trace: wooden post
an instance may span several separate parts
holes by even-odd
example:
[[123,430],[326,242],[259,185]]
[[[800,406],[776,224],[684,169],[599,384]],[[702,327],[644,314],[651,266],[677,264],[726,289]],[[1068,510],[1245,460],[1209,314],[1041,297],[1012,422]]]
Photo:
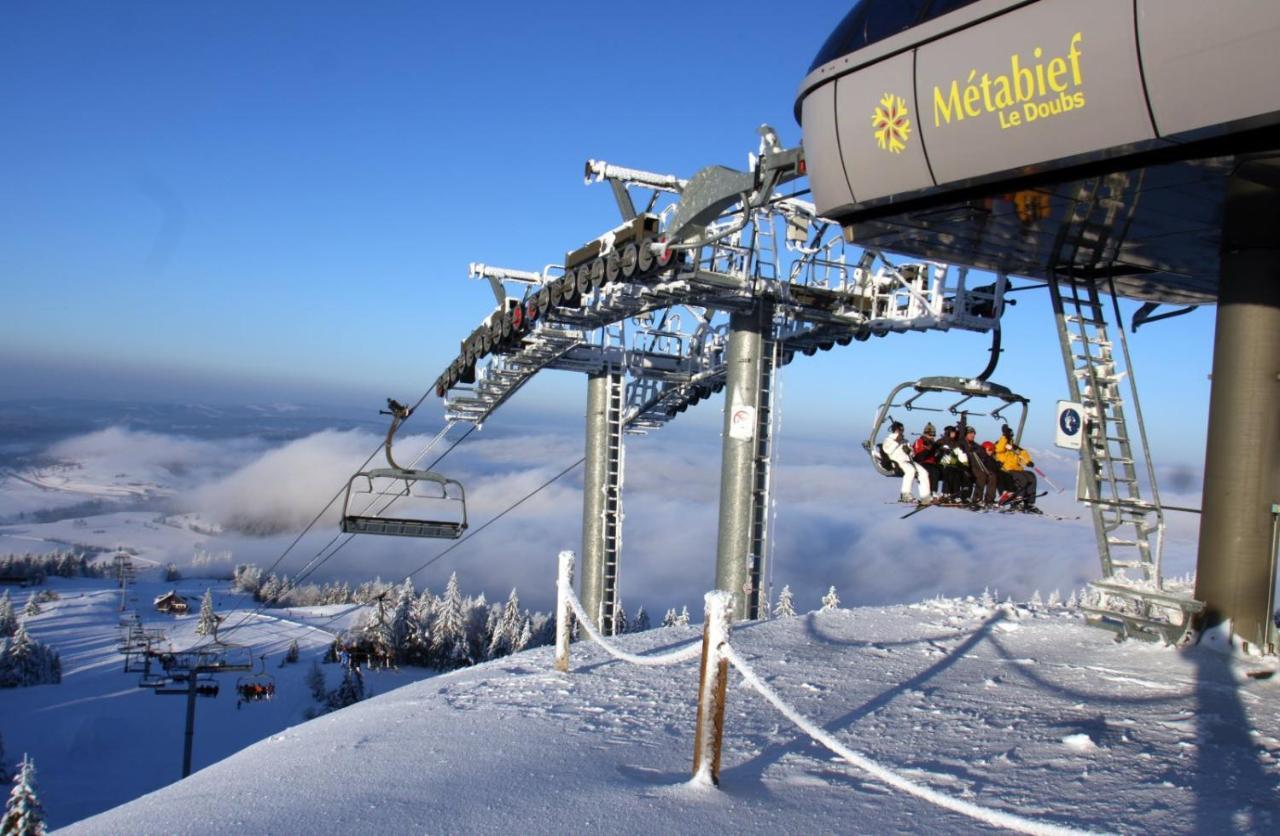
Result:
[[575,556],[573,551],[562,551],[559,555],[559,563],[557,584],[556,633],[555,669],[561,672],[569,672],[569,648],[572,630],[571,613],[568,596],[572,593],[572,579]]
[[733,605],[733,595],[726,591],[716,591],[705,594],[704,632],[694,750],[693,777],[695,781],[718,786],[729,663],[721,653],[722,647],[728,643],[730,632],[729,614]]

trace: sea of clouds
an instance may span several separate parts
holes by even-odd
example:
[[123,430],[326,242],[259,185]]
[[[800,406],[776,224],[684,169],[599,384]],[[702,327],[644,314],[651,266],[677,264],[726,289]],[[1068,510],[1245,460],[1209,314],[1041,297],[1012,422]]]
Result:
[[[130,474],[155,481],[172,491],[156,510],[196,513],[224,527],[205,550],[232,553],[236,562],[253,562],[294,576],[306,566],[313,580],[381,578],[399,580],[413,572],[416,585],[440,589],[455,570],[467,588],[496,599],[515,587],[529,606],[550,606],[557,552],[581,547],[582,468],[538,489],[583,454],[580,426],[553,426],[501,433],[479,431],[463,442],[436,468],[466,484],[472,539],[460,542],[364,536],[346,543],[338,528],[341,500],[331,503],[308,534],[285,555],[285,550],[373,453],[372,466],[381,466],[380,437],[366,430],[326,430],[274,445],[257,438],[200,439],[115,427],[65,440],[47,449],[47,457],[77,463],[87,477]],[[773,550],[769,572],[774,595],[789,584],[800,606],[814,607],[830,585],[847,605],[916,601],[938,595],[977,595],[987,588],[1018,598],[1076,588],[1099,574],[1095,540],[1090,518],[1072,501],[1075,462],[1061,451],[1037,451],[1038,463],[1065,493],[1049,492],[1040,505],[1065,521],[1011,514],[976,514],[949,508],[929,509],[903,521],[896,480],[877,475],[854,440],[783,436],[774,473]],[[703,592],[714,585],[718,511],[720,442],[716,432],[663,433],[627,439],[621,596],[629,611],[642,604],[653,614],[684,605],[697,610]],[[1193,569],[1198,517],[1170,513],[1165,564],[1174,575]],[[1199,476],[1182,467],[1160,474],[1169,485],[1163,497],[1170,504],[1199,506]],[[396,457],[404,465],[416,460],[432,437],[418,434],[397,440]],[[427,465],[463,430],[422,457]],[[175,554],[173,560],[182,567],[192,556]]]

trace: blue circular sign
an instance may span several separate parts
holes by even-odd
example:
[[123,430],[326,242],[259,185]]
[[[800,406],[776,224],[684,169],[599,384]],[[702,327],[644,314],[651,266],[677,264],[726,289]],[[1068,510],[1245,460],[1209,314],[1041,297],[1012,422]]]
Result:
[[1063,410],[1059,417],[1059,424],[1063,433],[1068,436],[1074,436],[1079,432],[1081,424],[1081,416],[1077,410],[1069,407]]

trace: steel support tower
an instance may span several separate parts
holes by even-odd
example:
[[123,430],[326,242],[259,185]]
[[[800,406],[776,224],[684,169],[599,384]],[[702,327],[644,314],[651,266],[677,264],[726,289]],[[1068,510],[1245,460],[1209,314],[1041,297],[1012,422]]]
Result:
[[733,314],[730,319],[722,444],[720,503],[716,575],[716,587],[733,595],[732,615],[736,620],[761,618],[764,582],[770,478],[772,394],[776,355],[771,304],[758,304],[751,311]]
[[588,375],[583,506],[581,598],[585,610],[604,634],[612,635],[617,625],[618,587],[622,529],[623,439],[623,412],[626,390],[624,377],[617,369],[608,369]]
[[1196,598],[1205,603],[1206,621],[1210,626],[1229,620],[1232,633],[1244,641],[1275,653],[1277,641],[1273,618],[1276,562],[1274,503],[1280,502],[1280,236],[1280,156],[1245,161],[1229,178],[1225,207],[1220,295],[1218,301],[1203,494],[1203,507],[1197,563]]

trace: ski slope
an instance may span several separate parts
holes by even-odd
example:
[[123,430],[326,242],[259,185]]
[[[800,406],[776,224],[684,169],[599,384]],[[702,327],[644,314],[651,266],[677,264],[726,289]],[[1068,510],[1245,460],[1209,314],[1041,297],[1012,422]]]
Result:
[[[384,832],[989,832],[990,826],[892,790],[817,746],[731,673],[721,788],[689,783],[698,662],[653,669],[614,661],[592,644],[574,644],[570,674],[555,673],[547,647],[388,691],[366,702],[279,732],[183,781],[69,827],[67,833]],[[740,655],[793,706],[854,750],[916,783],[992,810],[1092,832],[1274,832],[1280,824],[1280,683],[1275,660],[1224,655],[1205,646],[1176,650],[1132,642],[1119,644],[1064,609],[941,599],[916,605],[829,611],[739,626],[730,640]],[[668,650],[698,639],[696,627],[674,627],[621,637],[620,643],[632,652]]]
[[[41,798],[53,826],[63,825],[107,809],[180,779],[186,702],[185,696],[162,696],[138,687],[139,673],[125,673],[119,649],[120,596],[110,580],[50,578],[44,586],[26,590],[9,588],[19,612],[34,589],[53,589],[61,599],[44,605],[42,614],[24,618],[29,631],[37,640],[53,646],[61,655],[64,679],[60,684],[0,690],[0,728],[8,761],[18,761],[25,751],[36,760]],[[197,699],[192,769],[200,769],[303,720],[305,709],[315,706],[304,681],[313,659],[320,658],[335,634],[359,614],[357,607],[334,606],[287,610],[270,610],[249,619],[225,641],[251,646],[255,654],[267,654],[266,671],[277,679],[277,699],[236,708],[235,675],[221,675],[219,697]],[[254,606],[247,597],[228,593],[226,583],[193,578],[167,585],[157,580],[158,570],[144,570],[139,583],[130,587],[129,612],[137,608],[147,629],[164,629],[173,648],[189,647],[205,640],[194,634],[200,600],[206,588],[213,588],[216,608],[234,625]],[[173,588],[190,599],[191,614],[177,617],[155,613],[150,604],[156,595]],[[366,683],[377,693],[431,675],[431,671],[371,672]],[[291,640],[299,642],[300,662],[279,667]],[[337,665],[323,665],[330,689],[342,678]]]

